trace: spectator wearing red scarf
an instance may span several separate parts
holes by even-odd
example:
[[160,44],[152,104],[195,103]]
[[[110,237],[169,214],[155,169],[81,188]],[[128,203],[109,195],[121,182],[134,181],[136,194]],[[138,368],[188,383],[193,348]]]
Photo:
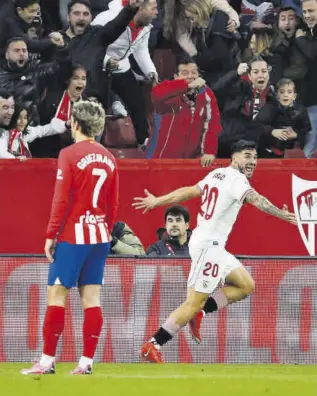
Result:
[[224,103],[222,115],[222,124],[223,128],[222,132],[219,136],[219,143],[218,156],[222,158],[229,158],[232,144],[241,139],[253,141],[257,144],[263,132],[263,124],[257,120],[257,116],[266,103],[270,103],[274,99],[274,95],[269,83],[269,75],[270,69],[266,61],[259,57],[255,57],[248,63],[241,63],[236,71],[229,72],[216,83],[212,87],[218,99]]

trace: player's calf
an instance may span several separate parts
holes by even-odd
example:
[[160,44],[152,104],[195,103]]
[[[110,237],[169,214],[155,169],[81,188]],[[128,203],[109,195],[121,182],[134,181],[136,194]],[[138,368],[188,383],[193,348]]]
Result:
[[[201,324],[205,315],[214,312],[223,308],[229,304],[240,301],[248,297],[255,289],[255,282],[248,272],[243,267],[241,269],[234,271],[226,278],[226,282],[230,282],[232,284],[225,286],[217,291],[211,296],[209,297],[204,306],[202,312],[197,313],[189,323],[189,330],[194,340],[199,344],[201,343]],[[233,285],[234,281],[238,284]]]
[[103,323],[103,317],[100,305],[100,293],[101,285],[84,285],[80,287],[80,293],[82,305],[84,309],[83,336],[83,353],[75,370],[72,371],[71,374],[92,374],[93,359],[96,351]]
[[185,302],[173,312],[162,326],[158,330],[148,342],[142,345],[140,355],[142,358],[151,362],[162,363],[163,361],[160,352],[159,354],[155,351],[160,351],[160,348],[178,334],[181,329],[192,319],[195,314],[201,310],[209,294],[199,293],[192,289],[188,289],[188,296]]

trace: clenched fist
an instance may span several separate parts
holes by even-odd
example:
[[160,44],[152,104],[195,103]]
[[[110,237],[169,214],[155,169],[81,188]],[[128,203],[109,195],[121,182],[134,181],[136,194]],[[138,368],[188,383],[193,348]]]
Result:
[[189,83],[188,88],[191,89],[199,89],[205,86],[206,85],[206,81],[203,78],[199,77],[198,78],[193,81],[194,82]]
[[244,74],[248,71],[249,67],[248,67],[247,63],[240,63],[237,70],[238,75],[240,76]]

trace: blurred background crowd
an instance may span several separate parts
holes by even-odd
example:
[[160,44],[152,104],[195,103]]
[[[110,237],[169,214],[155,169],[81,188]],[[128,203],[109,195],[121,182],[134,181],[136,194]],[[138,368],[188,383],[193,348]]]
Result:
[[107,116],[105,127],[99,141],[120,158],[199,158],[202,166],[209,166],[215,158],[229,158],[231,144],[241,138],[256,141],[260,158],[314,157],[317,147],[317,0],[277,0],[266,2],[255,0],[144,0],[2,0],[0,7],[0,158],[56,158],[60,150],[72,143],[69,124],[73,103],[81,99],[98,101],[104,106]]

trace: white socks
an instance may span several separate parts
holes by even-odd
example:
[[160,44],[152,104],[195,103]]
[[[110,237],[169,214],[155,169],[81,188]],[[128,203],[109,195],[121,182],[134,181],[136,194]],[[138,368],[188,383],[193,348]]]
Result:
[[93,359],[87,357],[81,356],[81,357],[79,361],[79,367],[84,368],[89,365],[92,366],[93,364]]
[[[44,366],[48,366],[54,362],[56,358],[48,355],[42,354],[42,356],[39,363]],[[88,365],[92,366],[93,364],[93,359],[82,356],[79,361],[78,365],[82,368],[84,368],[88,366]]]
[[48,366],[54,362],[55,361],[55,357],[50,356],[48,355],[42,354],[42,356],[39,362],[42,366]]

